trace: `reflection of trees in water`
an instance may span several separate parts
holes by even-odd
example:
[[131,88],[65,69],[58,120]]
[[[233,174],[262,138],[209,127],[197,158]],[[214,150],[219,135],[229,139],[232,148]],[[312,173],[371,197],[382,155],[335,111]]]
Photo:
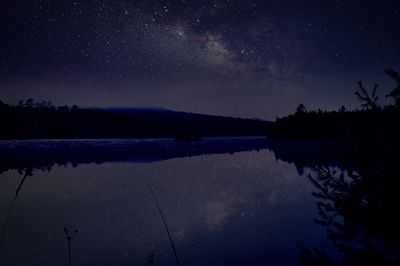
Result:
[[317,190],[313,192],[320,217],[314,221],[326,228],[328,239],[344,254],[341,262],[335,262],[329,259],[325,253],[321,251],[302,250],[300,257],[301,264],[306,265],[398,265],[400,261],[400,218],[397,214],[400,201],[400,196],[397,191],[400,183],[396,161],[396,154],[398,150],[398,144],[389,145],[368,143],[367,145],[361,145],[353,157],[355,169],[339,170],[335,167],[313,167],[309,178]]
[[85,140],[66,140],[54,141],[48,140],[26,141],[13,141],[0,143],[0,174],[11,169],[22,170],[29,168],[46,171],[51,171],[54,166],[67,166],[72,165],[74,168],[80,164],[87,164],[92,163],[101,164],[107,162],[156,162],[176,158],[180,158],[212,154],[218,154],[237,153],[235,152],[262,150],[267,148],[267,142],[265,137],[243,138],[210,139],[205,139],[201,141],[186,141],[182,142],[164,139],[156,140]]

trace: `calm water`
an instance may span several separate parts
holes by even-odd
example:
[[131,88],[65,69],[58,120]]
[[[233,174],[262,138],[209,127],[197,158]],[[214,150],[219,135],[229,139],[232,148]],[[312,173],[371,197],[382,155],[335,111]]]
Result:
[[306,177],[299,175],[299,169],[292,163],[277,159],[274,151],[269,148],[266,139],[248,138],[244,139],[209,139],[198,142],[176,142],[172,140],[88,141],[28,141],[22,142],[8,141],[0,143],[0,228],[3,236],[0,245],[0,265],[68,265],[68,247],[63,227],[80,230],[72,239],[72,265],[145,265],[148,256],[154,253],[154,265],[176,265],[171,245],[149,188],[153,189],[169,227],[182,265],[296,265],[300,247],[325,249],[334,254],[331,244],[326,238],[325,229],[313,223],[318,214],[311,192],[315,189]]

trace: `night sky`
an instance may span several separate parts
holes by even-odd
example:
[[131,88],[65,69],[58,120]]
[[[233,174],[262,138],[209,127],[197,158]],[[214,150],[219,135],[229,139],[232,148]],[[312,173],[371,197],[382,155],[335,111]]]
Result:
[[243,0],[204,1],[198,0],[164,1],[46,0],[2,0],[0,10],[0,99],[9,104],[16,104],[19,99],[51,100],[56,105],[67,104],[88,107],[157,107],[191,112],[268,119],[292,113],[301,101],[309,108],[336,109],[343,105],[352,108],[359,106],[354,93],[356,89],[355,81],[362,79],[368,84],[381,83],[381,97],[393,87],[383,71],[387,67],[400,68],[400,57],[393,46],[400,48],[400,1],[294,0],[247,1]]

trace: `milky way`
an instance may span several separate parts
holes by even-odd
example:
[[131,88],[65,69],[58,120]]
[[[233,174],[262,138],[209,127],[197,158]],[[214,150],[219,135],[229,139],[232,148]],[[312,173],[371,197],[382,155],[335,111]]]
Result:
[[391,88],[382,71],[387,67],[399,67],[400,58],[392,46],[400,46],[400,3],[396,1],[346,1],[342,0],[312,1],[236,1],[232,0],[218,1],[107,1],[103,0],[81,1],[1,1],[0,16],[0,100],[10,104],[31,97],[38,100],[50,100],[57,104],[74,104],[91,107],[159,107],[185,111],[234,116],[270,119],[293,112],[300,101],[310,108],[335,109],[342,105],[352,108],[357,107],[357,101],[353,94],[356,80],[362,79],[366,82],[378,82],[382,84],[381,95]]

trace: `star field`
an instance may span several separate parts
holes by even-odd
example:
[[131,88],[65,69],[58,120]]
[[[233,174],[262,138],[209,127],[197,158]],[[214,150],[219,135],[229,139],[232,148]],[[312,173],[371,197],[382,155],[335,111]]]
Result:
[[300,101],[310,108],[336,109],[343,104],[351,108],[357,107],[357,100],[353,97],[354,81],[363,79],[367,82],[379,82],[384,85],[387,81],[382,70],[390,66],[396,68],[400,59],[392,46],[399,45],[400,5],[397,1],[346,1],[342,0],[314,1],[245,1],[241,0],[209,1],[107,1],[103,0],[81,1],[34,1],[2,1],[0,15],[0,99],[11,104],[30,97],[39,100],[50,100],[57,104],[75,104],[92,107],[160,107],[186,111],[244,117],[255,117],[270,119],[291,113]]

